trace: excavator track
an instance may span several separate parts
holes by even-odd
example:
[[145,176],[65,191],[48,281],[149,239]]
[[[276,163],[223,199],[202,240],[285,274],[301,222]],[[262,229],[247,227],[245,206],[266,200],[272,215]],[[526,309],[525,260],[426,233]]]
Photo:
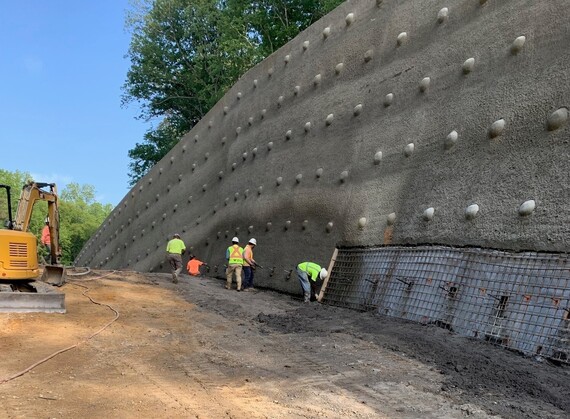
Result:
[[17,282],[13,281],[0,283],[0,312],[28,313],[31,312],[56,313],[66,313],[64,298],[65,294],[49,284],[39,281],[33,281]]

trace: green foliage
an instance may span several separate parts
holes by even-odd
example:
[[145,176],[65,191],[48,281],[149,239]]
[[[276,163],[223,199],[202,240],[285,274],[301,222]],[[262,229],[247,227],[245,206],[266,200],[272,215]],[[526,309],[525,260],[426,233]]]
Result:
[[149,121],[157,118],[162,122],[146,133],[142,143],[138,143],[128,154],[131,159],[129,176],[131,186],[135,183],[175,145],[213,106],[243,73],[280,47],[343,1],[341,0],[262,0],[258,1],[228,0],[139,0],[138,4],[130,13],[126,23],[133,34],[128,54],[131,64],[123,90],[123,105],[137,101],[142,107],[141,118]]
[[67,265],[72,264],[75,258],[78,254],[87,240],[92,236],[112,210],[112,204],[107,204],[103,205],[95,200],[95,188],[91,185],[80,185],[76,183],[69,183],[61,193],[59,198],[60,220],[60,243],[62,250],[62,262]]
[[265,57],[269,55],[292,39],[301,31],[308,27],[328,13],[345,0],[270,0],[248,1],[242,0],[243,5],[250,26],[258,35],[260,42],[259,52]]
[[[87,240],[92,236],[112,210],[112,205],[108,204],[103,205],[95,200],[95,188],[91,185],[80,185],[76,183],[69,183],[59,194],[60,234],[60,245],[62,249],[62,264],[67,265],[72,264],[75,258]],[[8,184],[11,188],[12,210],[15,215],[22,187],[31,177],[29,173],[17,172],[10,172],[0,169],[0,184]],[[40,201],[34,205],[29,230],[37,237],[39,241],[47,212],[47,202]],[[6,197],[3,193],[0,197],[0,216],[3,221],[8,218]],[[38,251],[43,252],[41,256],[46,256],[41,245]]]
[[135,100],[142,104],[141,118],[148,120],[158,117],[163,119],[159,126],[146,133],[142,144],[136,144],[135,148],[129,151],[132,185],[142,176],[172,148],[185,132],[189,131],[216,102],[244,71],[259,61],[256,50],[257,46],[247,34],[247,29],[242,18],[234,16],[218,1],[208,0],[155,0],[145,13],[132,14],[128,23],[132,30],[132,38],[128,55],[132,63],[124,87],[123,103],[127,104]]
[[[4,184],[10,186],[11,190],[10,190],[12,210],[12,215],[14,218],[20,195],[23,187],[31,178],[30,174],[28,173],[18,171],[12,172],[0,169],[0,184]],[[42,203],[38,206],[38,210],[33,213],[30,222],[30,230],[33,231],[39,227],[40,233],[44,223],[45,214],[47,214],[47,203]],[[0,219],[2,228],[5,224],[5,221],[9,219],[7,207],[7,200],[5,190],[0,190]]]
[[130,170],[129,174],[130,180],[129,182],[131,186],[133,185],[152,168],[153,165],[157,162],[174,146],[184,133],[184,128],[178,127],[166,120],[159,124],[158,128],[154,130],[150,130],[145,134],[143,143],[137,143],[133,149],[129,150],[128,154],[132,161],[129,164]]
[[82,248],[84,244],[95,232],[112,210],[112,205],[108,204],[104,205],[94,200],[95,191],[92,185],[81,185],[73,183],[67,185],[60,196],[60,242],[62,249],[62,260],[64,264],[71,264]]

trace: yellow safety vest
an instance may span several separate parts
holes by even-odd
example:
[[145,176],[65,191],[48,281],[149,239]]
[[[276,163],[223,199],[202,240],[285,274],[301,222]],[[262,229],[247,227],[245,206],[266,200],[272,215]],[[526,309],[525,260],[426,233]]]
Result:
[[229,259],[228,261],[229,265],[243,265],[244,260],[243,259],[243,253],[244,249],[239,246],[238,244],[228,247],[227,251],[229,252]]
[[321,268],[318,264],[310,262],[303,262],[298,265],[298,268],[302,271],[307,273],[311,280],[316,281],[319,277],[319,273],[320,275]]

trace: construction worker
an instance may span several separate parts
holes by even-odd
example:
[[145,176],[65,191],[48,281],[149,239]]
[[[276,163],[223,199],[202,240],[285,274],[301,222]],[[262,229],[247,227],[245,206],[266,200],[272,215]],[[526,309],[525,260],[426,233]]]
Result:
[[[303,291],[304,302],[308,303],[315,294],[316,289],[316,282],[318,279],[323,280],[327,277],[328,274],[326,269],[315,263],[311,262],[303,262],[298,264],[296,268],[298,277]],[[308,282],[310,278],[311,282]]]
[[172,274],[172,280],[175,285],[179,281],[178,277],[182,269],[182,254],[184,254],[186,247],[184,243],[181,239],[179,234],[174,234],[172,239],[168,242],[166,250],[167,254],[167,259],[170,265]]
[[204,265],[207,266],[207,264],[195,258],[195,256],[191,254],[189,257],[190,258],[187,264],[187,270],[190,275],[195,276],[200,276],[200,266]]
[[51,238],[49,224],[49,220],[47,217],[45,220],[45,225],[43,228],[41,236],[41,243],[44,245],[48,252],[48,255],[51,251]]
[[226,271],[226,278],[227,280],[225,288],[227,289],[231,289],[231,287],[234,271],[236,275],[237,291],[241,291],[242,283],[242,277],[243,255],[244,249],[239,246],[239,240],[237,237],[233,237],[231,246],[227,248],[226,257],[228,264]]
[[243,290],[246,291],[254,290],[253,285],[254,271],[257,265],[257,264],[253,258],[253,250],[256,245],[256,238],[251,238],[248,243],[244,249],[243,257],[244,257],[243,269],[244,273]]

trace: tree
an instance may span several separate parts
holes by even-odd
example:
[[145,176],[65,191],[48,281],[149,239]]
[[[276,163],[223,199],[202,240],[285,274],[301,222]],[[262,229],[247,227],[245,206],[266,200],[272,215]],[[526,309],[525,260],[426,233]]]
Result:
[[148,121],[158,118],[160,122],[146,133],[142,143],[137,143],[129,153],[131,160],[129,178],[132,186],[177,143],[184,133],[188,132],[213,106],[243,73],[290,40],[304,29],[338,5],[343,0],[264,0],[256,1],[234,0],[142,0],[128,17],[127,24],[132,34],[128,56],[131,63],[123,89],[123,106],[136,101],[142,106],[141,118]]
[[60,195],[60,201],[59,205],[60,215],[60,242],[62,249],[62,260],[64,264],[71,264],[74,260],[86,242],[95,232],[112,210],[112,204],[107,204],[103,205],[95,200],[95,188],[91,185],[80,185],[76,183],[69,183],[65,188]]
[[246,69],[258,62],[257,46],[252,38],[247,35],[247,28],[242,17],[232,16],[223,2],[211,0],[155,0],[146,12],[132,15],[129,24],[132,30],[132,37],[128,55],[131,63],[123,89],[123,105],[135,101],[142,102],[142,118],[148,121],[158,117],[162,119],[157,128],[146,133],[142,144],[136,144],[135,148],[129,151],[129,157],[134,160],[130,165],[131,185],[142,176],[172,148],[184,133],[191,129]]
[[[32,178],[28,172],[22,172],[18,171],[12,172],[0,169],[0,183],[10,186],[11,190],[10,197],[12,205],[12,216],[15,216],[15,213],[23,186]],[[30,222],[30,230],[35,232],[38,228],[40,232],[44,224],[45,214],[47,214],[47,204],[42,202],[37,205],[38,206],[37,210],[33,212]],[[2,222],[2,226],[4,226],[4,221],[8,219],[7,202],[4,191],[0,191],[0,215]]]
[[243,0],[243,6],[248,17],[248,23],[258,36],[260,41],[259,52],[265,57],[269,55],[295,37],[298,33],[311,25],[324,16],[345,0],[269,0],[249,1]]
[[151,129],[144,134],[144,143],[137,143],[133,149],[129,150],[128,154],[131,160],[129,164],[130,171],[128,174],[130,178],[130,185],[133,185],[143,176],[166,154],[170,151],[182,136],[184,135],[186,128],[184,124],[181,128],[172,123],[168,119],[164,119],[155,130]]

